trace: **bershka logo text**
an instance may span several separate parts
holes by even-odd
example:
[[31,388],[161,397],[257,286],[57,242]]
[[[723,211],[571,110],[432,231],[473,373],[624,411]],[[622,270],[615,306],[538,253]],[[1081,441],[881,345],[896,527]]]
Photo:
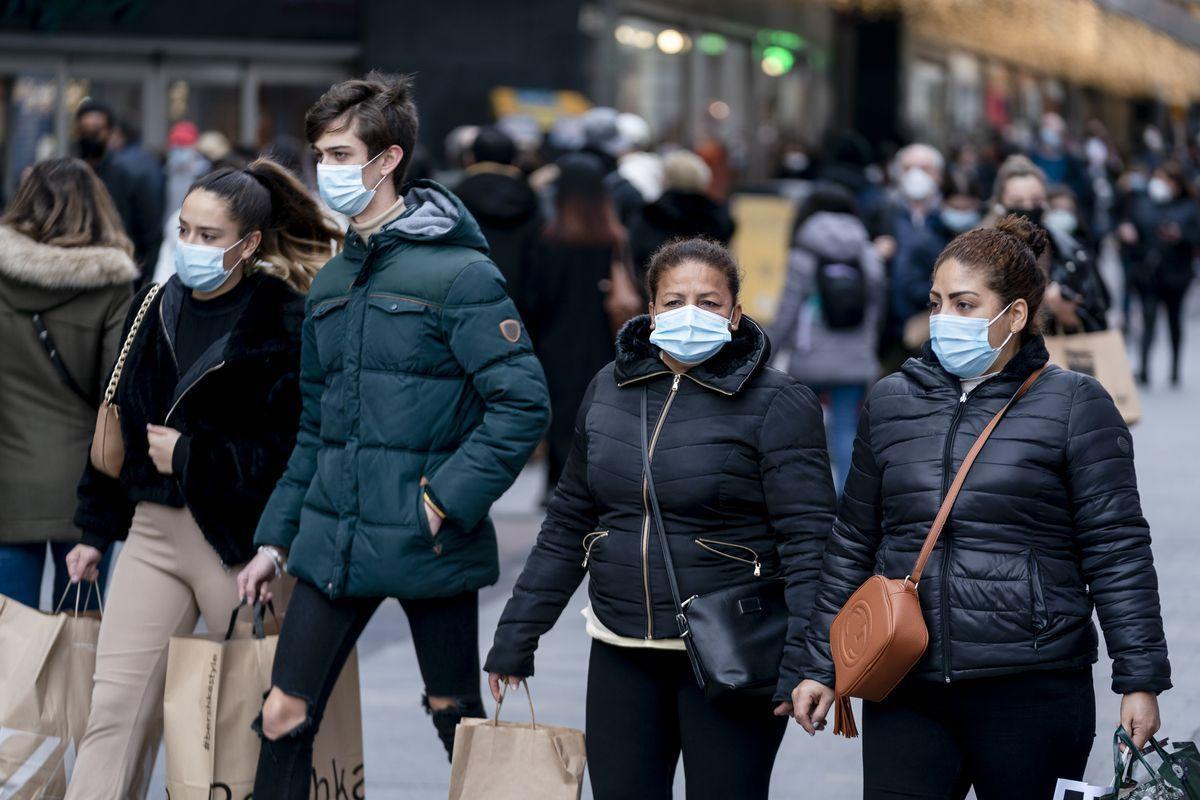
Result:
[[211,750],[213,725],[213,699],[216,680],[218,669],[218,657],[215,652],[211,657],[207,691],[205,701],[206,727],[204,737],[203,746],[205,751]]

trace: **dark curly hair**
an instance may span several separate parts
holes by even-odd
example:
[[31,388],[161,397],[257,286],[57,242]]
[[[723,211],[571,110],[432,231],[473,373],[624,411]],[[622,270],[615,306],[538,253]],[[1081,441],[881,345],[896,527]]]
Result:
[[987,287],[1001,296],[1002,305],[1007,306],[1018,299],[1024,299],[1029,307],[1028,319],[1022,333],[1026,337],[1036,335],[1042,331],[1038,314],[1048,283],[1048,276],[1037,261],[1049,243],[1046,232],[1023,216],[1009,215],[999,220],[993,228],[976,228],[955,238],[944,248],[934,265],[933,275],[945,261],[954,260],[970,269],[985,273]]
[[714,240],[704,237],[691,237],[672,240],[658,249],[651,258],[646,276],[647,289],[651,301],[655,300],[657,288],[662,276],[667,272],[686,261],[697,261],[720,271],[724,274],[735,303],[737,302],[741,281],[741,271],[734,258],[727,248]]

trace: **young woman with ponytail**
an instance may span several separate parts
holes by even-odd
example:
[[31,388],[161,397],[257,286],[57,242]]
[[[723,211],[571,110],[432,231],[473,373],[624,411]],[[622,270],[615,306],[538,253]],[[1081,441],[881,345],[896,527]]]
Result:
[[314,275],[343,237],[293,175],[268,159],[259,159],[244,170],[220,169],[196,181],[183,202],[175,257],[177,273],[160,288],[147,286],[132,302],[125,333],[145,305],[142,322],[129,348],[114,401],[119,407],[126,456],[118,479],[110,478],[88,464],[80,484],[76,524],[83,532],[82,541],[67,558],[73,582],[94,577],[102,554],[116,539],[126,542],[111,582],[98,645],[92,708],[67,795],[72,800],[144,796],[159,744],[168,641],[173,634],[190,633],[201,615],[209,631],[224,628],[237,602],[236,569],[253,556],[252,537],[257,521],[293,447],[301,408],[299,378],[301,329],[305,297]]

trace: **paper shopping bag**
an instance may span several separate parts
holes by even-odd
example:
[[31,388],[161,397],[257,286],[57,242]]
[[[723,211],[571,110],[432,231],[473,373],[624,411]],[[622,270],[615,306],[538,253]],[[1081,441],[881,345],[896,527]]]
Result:
[[81,612],[45,614],[0,594],[0,796],[8,800],[57,800],[63,796],[89,715],[100,621]]
[[465,718],[457,726],[452,758],[449,800],[578,800],[581,794],[586,762],[586,752],[583,731],[536,723],[530,698],[531,724],[500,722],[499,715],[503,695],[492,720]]
[[[164,700],[164,729],[166,749],[167,794],[170,800],[243,800],[252,794],[261,741],[250,726],[260,713],[264,695],[271,687],[271,670],[278,637],[264,635],[263,606],[256,606],[251,637],[237,638],[237,609],[224,636],[219,633],[171,637]],[[314,747],[311,797],[326,800],[337,797],[363,798],[365,793],[362,757],[361,715],[356,654],[352,652],[331,696]]]
[[1141,419],[1141,407],[1123,337],[1119,330],[1107,330],[1097,332],[1044,337],[1050,362],[1072,371],[1093,376],[1111,396],[1127,425],[1132,425]]

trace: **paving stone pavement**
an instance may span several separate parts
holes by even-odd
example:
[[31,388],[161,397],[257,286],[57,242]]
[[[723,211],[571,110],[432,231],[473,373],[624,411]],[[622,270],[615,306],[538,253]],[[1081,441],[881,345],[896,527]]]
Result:
[[[1165,342],[1161,341],[1156,361],[1159,384],[1143,392],[1144,419],[1133,431],[1143,507],[1151,525],[1176,687],[1161,699],[1165,733],[1179,740],[1200,736],[1200,629],[1195,623],[1200,597],[1196,568],[1200,560],[1200,539],[1196,534],[1196,501],[1200,493],[1200,469],[1195,462],[1200,449],[1200,428],[1195,421],[1200,389],[1200,348],[1193,346],[1186,358],[1184,390],[1166,388]],[[389,601],[369,624],[360,645],[367,789],[374,800],[444,800],[450,768],[420,703],[422,684],[402,610]],[[785,737],[773,775],[772,797],[780,800],[819,797],[823,800],[852,800],[861,796],[859,744],[823,734],[811,739],[794,725]],[[537,675],[531,682],[539,720],[583,728],[588,642],[579,613],[585,601],[581,588],[554,629],[542,641],[537,656]],[[502,569],[500,583],[481,592],[480,627],[482,652],[486,652],[496,622],[539,526],[540,514],[536,509],[542,481],[540,470],[533,465],[497,505],[494,514],[499,529]],[[1087,775],[1092,782],[1104,783],[1111,774],[1109,740],[1117,716],[1118,698],[1109,689],[1110,662],[1103,656],[1095,668],[1099,728]],[[678,771],[675,796],[684,797],[682,768]],[[161,776],[150,796],[163,797]],[[1193,333],[1200,315],[1192,314]],[[592,797],[585,785],[584,798]]]

